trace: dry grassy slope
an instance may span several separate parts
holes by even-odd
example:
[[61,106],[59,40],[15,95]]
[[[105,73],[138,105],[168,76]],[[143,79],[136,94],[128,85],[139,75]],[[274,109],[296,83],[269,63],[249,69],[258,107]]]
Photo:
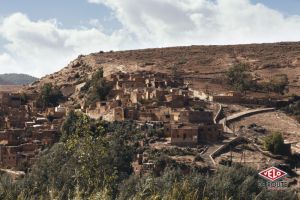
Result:
[[295,43],[254,44],[246,45],[212,46],[200,46],[178,47],[163,48],[139,50],[123,51],[118,52],[96,53],[85,56],[80,56],[74,61],[60,71],[42,78],[39,82],[34,85],[35,88],[46,82],[54,82],[59,85],[70,84],[74,84],[79,81],[75,77],[76,72],[83,79],[87,77],[95,71],[98,67],[103,67],[106,75],[112,72],[120,71],[127,71],[146,70],[173,73],[174,65],[177,69],[177,72],[189,78],[195,88],[207,88],[211,90],[224,90],[227,88],[222,84],[218,84],[218,79],[224,77],[224,73],[234,62],[244,62],[250,64],[253,75],[262,80],[268,79],[273,75],[281,73],[287,74],[291,83],[294,87],[290,88],[290,93],[300,93],[300,77],[300,42]]

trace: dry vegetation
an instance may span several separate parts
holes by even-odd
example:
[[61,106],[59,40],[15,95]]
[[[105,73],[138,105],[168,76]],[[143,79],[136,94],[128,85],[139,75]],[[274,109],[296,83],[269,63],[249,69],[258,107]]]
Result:
[[[176,73],[185,77],[195,88],[202,89],[207,89],[215,92],[229,89],[224,82],[223,78],[226,71],[232,64],[240,62],[249,64],[251,67],[251,72],[257,81],[267,81],[277,74],[287,74],[290,83],[289,94],[296,94],[300,92],[300,43],[275,43],[273,44],[260,44],[242,45],[220,46],[199,46],[179,47],[152,49],[112,52],[101,52],[79,57],[62,70],[53,74],[43,77],[40,82],[55,82],[59,85],[72,84],[77,84],[82,82],[98,68],[103,67],[106,75],[113,72],[120,71],[129,71],[144,70],[166,72],[172,74]],[[38,81],[35,86],[40,85]]]

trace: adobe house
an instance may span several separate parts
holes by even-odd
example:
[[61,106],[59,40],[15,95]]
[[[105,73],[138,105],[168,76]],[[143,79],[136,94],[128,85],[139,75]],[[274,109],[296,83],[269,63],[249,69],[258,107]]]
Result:
[[229,103],[227,104],[234,103],[238,103],[240,102],[242,97],[241,93],[233,91],[231,91],[229,92],[216,95],[209,96],[209,101],[219,102],[222,103]]
[[124,109],[121,107],[117,107],[113,109],[113,121],[124,121],[125,118],[124,113]]
[[175,117],[174,120],[183,123],[201,123],[210,124],[214,124],[213,117],[213,113],[208,111],[195,111],[186,110],[182,111],[179,111],[179,114],[176,119]]
[[123,80],[119,81],[121,80],[117,81],[115,88],[116,89],[118,90],[123,89],[130,89],[139,88],[143,88],[147,85],[145,83],[141,82],[139,82],[127,80],[125,81]]
[[169,95],[165,95],[166,99],[166,106],[174,108],[180,108],[184,107],[188,105],[188,97],[185,97],[181,95],[167,94]]
[[37,125],[38,124],[47,124],[48,123],[48,119],[44,117],[36,117],[35,121]]
[[171,144],[174,145],[184,146],[187,145],[191,146],[199,144],[198,143],[198,129],[199,131],[198,125],[194,125],[190,124],[189,125],[181,124],[171,124],[169,132],[170,132],[171,138]]
[[166,97],[165,96],[169,94],[169,91],[160,89],[154,89],[151,94],[150,97],[151,99],[155,99],[159,101],[166,101]]
[[0,165],[3,167],[16,169],[17,168],[23,163],[21,162],[27,161],[30,165],[29,159],[35,156],[38,149],[38,146],[35,144],[31,143],[28,143],[24,144],[16,146],[0,146]]
[[134,81],[136,82],[145,83],[145,78],[144,76],[146,75],[142,72],[135,72],[137,73],[133,73],[129,74],[129,78],[128,80]]
[[144,98],[145,100],[149,100],[153,98],[153,97],[152,93],[154,89],[152,88],[145,88],[145,92],[144,96],[145,94]]
[[19,156],[18,158],[18,152],[20,152],[20,147],[18,146],[4,146],[0,145],[0,165],[3,167],[12,168],[16,168],[18,165]]
[[86,109],[86,113],[90,118],[94,119],[98,119],[103,115],[101,114],[107,111],[109,106],[108,107],[108,102],[104,101],[99,101],[94,104],[90,105],[88,109]]
[[223,129],[222,125],[218,124],[201,124],[199,125],[198,136],[198,143],[205,143],[214,142],[218,140],[221,136],[223,131]]
[[133,120],[137,120],[138,118],[138,111],[136,107],[127,107],[125,108],[125,112],[124,116],[125,114],[125,119]]
[[61,113],[65,114],[66,112],[66,108],[61,105],[60,105],[56,107],[55,108],[55,112],[60,113]]
[[222,133],[222,126],[213,124],[209,125],[203,124],[190,124],[178,123],[180,124],[175,124],[165,125],[165,130],[167,135],[168,133],[171,137],[171,144],[173,145],[186,146],[193,146],[202,143],[208,143],[217,141],[220,137]]
[[171,108],[162,106],[160,107],[159,107],[155,109],[154,110],[155,115],[157,120],[161,121],[162,122],[170,122],[171,120]]
[[138,115],[138,119],[141,121],[156,121],[157,119],[154,113],[153,112],[145,111],[139,111]]
[[1,131],[0,134],[0,142],[7,144],[5,145],[10,145],[14,146],[15,145],[19,145],[21,141],[20,139],[25,132],[25,130],[23,129],[8,129],[10,130]]
[[135,104],[139,102],[143,99],[144,95],[144,91],[140,89],[136,89],[130,93],[130,97],[131,103]]
[[119,80],[128,80],[129,78],[129,74],[128,73],[118,72],[114,75],[116,75],[116,79]]
[[1,104],[4,106],[15,108],[19,108],[20,107],[22,102],[21,97],[21,95],[17,93],[1,93]]
[[17,109],[10,109],[9,116],[6,116],[5,119],[5,125],[6,129],[15,128],[23,128],[25,127],[25,123],[29,117],[26,111]]
[[154,79],[156,80],[152,80],[151,83],[152,87],[159,88],[166,88],[166,84],[164,80],[160,80]]

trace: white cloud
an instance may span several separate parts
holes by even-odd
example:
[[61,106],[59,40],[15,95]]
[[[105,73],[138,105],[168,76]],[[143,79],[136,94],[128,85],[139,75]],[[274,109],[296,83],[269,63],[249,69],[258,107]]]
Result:
[[21,13],[15,13],[3,19],[0,23],[0,37],[4,38],[7,42],[4,46],[5,52],[0,55],[0,73],[9,72],[28,73],[39,76],[56,71],[63,67],[69,62],[80,54],[86,54],[101,50],[120,49],[130,45],[130,40],[124,40],[123,35],[128,35],[125,31],[125,33],[119,30],[110,35],[106,35],[96,28],[66,29],[61,28],[55,20],[41,21],[32,21],[25,15]]
[[103,50],[114,50],[138,48],[186,45],[197,44],[226,44],[292,41],[300,40],[300,16],[285,16],[278,11],[269,8],[261,4],[253,4],[248,0],[142,0],[86,0],[91,3],[103,4],[110,8],[122,27],[117,30],[107,32],[97,19],[91,19],[85,27],[75,29],[66,29],[54,19],[43,21],[32,21],[25,15],[21,13],[16,13],[4,18],[0,18],[0,36],[7,42],[4,47],[4,52],[0,52],[0,73],[7,72],[24,72],[39,76],[56,71],[64,66],[79,54],[86,54]]
[[215,1],[207,0],[120,0],[87,0],[91,3],[96,3],[103,4],[113,9],[118,19],[123,25],[127,29],[134,34],[142,41],[146,41],[154,46],[186,45],[193,44],[227,44],[265,42],[294,41],[300,39],[300,16],[290,16],[286,17],[281,13],[275,10],[270,9],[262,4],[253,4],[248,0],[217,0]]

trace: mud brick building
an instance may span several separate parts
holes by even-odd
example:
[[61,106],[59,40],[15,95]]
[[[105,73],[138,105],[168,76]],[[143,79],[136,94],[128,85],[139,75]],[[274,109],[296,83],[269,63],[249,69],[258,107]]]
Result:
[[186,146],[194,146],[201,143],[208,143],[217,141],[221,136],[222,132],[222,127],[223,126],[211,124],[213,125],[199,124],[201,125],[195,124],[185,124],[181,123],[183,124],[170,124],[169,126],[165,127],[165,131],[170,133],[171,139],[171,144],[173,145]]
[[15,169],[21,167],[21,165],[25,162],[30,165],[33,164],[34,158],[37,155],[38,151],[38,145],[33,143],[25,143],[27,144],[23,144],[16,146],[0,146],[0,166],[2,167],[11,168]]
[[132,73],[124,73],[120,72],[108,76],[107,80],[114,86],[108,97],[108,100],[104,102],[98,102],[88,108],[86,112],[90,117],[110,121],[136,120],[141,123],[158,122],[165,123],[165,135],[171,136],[171,143],[175,145],[193,145],[218,140],[221,133],[220,127],[213,122],[213,112],[204,110],[206,103],[198,99],[193,96],[194,92],[191,92],[185,83],[183,78],[179,77],[173,77],[163,73],[153,73],[145,71]]

